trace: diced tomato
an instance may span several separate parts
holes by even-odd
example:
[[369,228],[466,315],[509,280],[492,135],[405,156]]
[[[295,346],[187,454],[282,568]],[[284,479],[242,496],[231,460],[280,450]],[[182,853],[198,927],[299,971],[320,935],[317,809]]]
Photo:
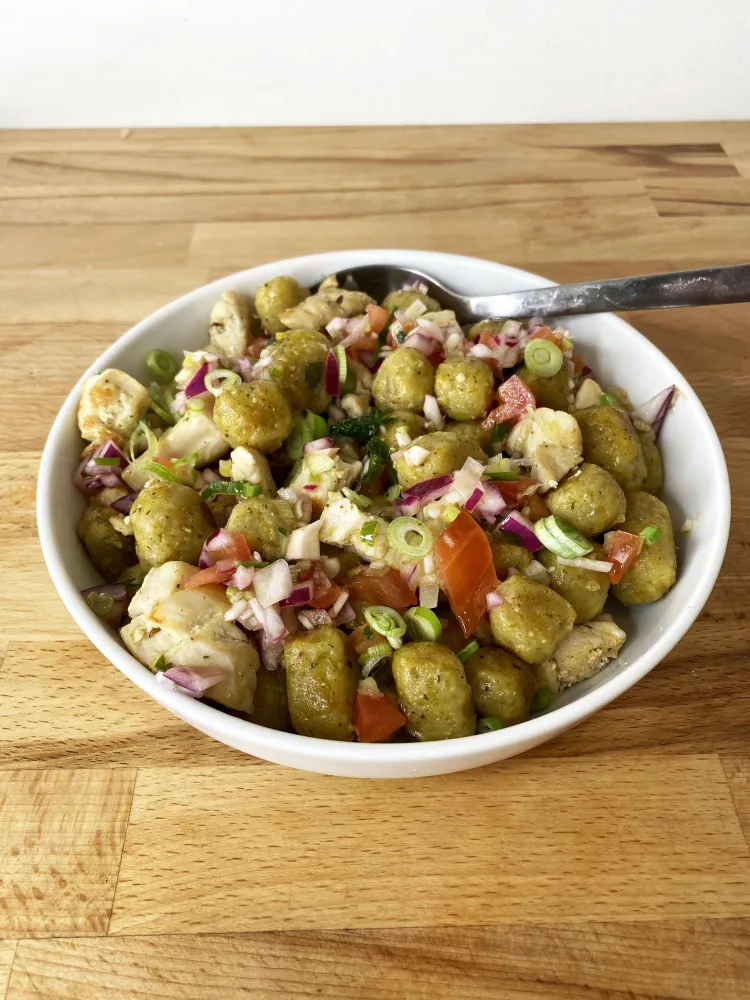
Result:
[[[403,323],[402,332],[406,335],[414,329],[416,324],[410,321]],[[394,349],[398,348],[401,345],[395,341],[391,333],[389,332],[386,342],[387,345]]]
[[262,351],[269,344],[269,339],[265,337],[256,337],[250,340],[245,356],[255,359],[259,358]]
[[375,569],[368,566],[358,569],[345,579],[345,587],[349,594],[351,600],[364,602],[370,604],[382,604],[397,610],[403,609],[417,604],[416,595],[398,571],[391,567],[382,567]]
[[523,506],[529,503],[529,499],[538,489],[540,484],[531,477],[524,476],[520,476],[518,480],[510,481],[498,481],[494,483],[508,505]]
[[367,624],[361,624],[351,634],[349,638],[353,649],[357,657],[361,656],[367,649],[381,641],[383,637],[377,633]]
[[191,589],[212,584],[221,584],[226,582],[235,572],[236,566],[233,561],[226,560],[222,560],[207,568],[199,571],[183,580],[180,585],[181,589]]
[[614,584],[618,583],[634,563],[642,549],[644,542],[640,536],[621,530],[616,530],[605,535],[604,550],[607,560],[613,563],[609,576],[610,582]]
[[514,422],[536,408],[536,403],[534,395],[517,375],[514,375],[498,388],[497,393],[500,405],[492,410],[481,426],[486,430],[491,430],[495,425],[508,421]]
[[544,339],[556,344],[560,348],[565,335],[561,332],[556,332],[547,326],[543,326],[529,336],[529,340],[540,339]]
[[314,586],[313,597],[309,603],[313,608],[322,609],[326,609],[332,606],[338,599],[342,592],[342,588],[337,584],[329,579],[320,567],[316,564],[314,568],[312,577]]
[[252,555],[244,535],[238,532],[234,533],[224,532],[222,536],[224,544],[217,547],[212,547],[207,552],[208,558],[215,564],[221,561],[230,560],[237,562],[251,561]]
[[524,498],[521,502],[523,507],[528,507],[529,518],[533,523],[545,517],[549,516],[550,512],[545,501],[539,494],[535,492]]
[[[496,377],[500,379],[504,379],[504,371],[502,363],[499,358],[480,358],[480,360],[487,364],[493,372]],[[492,350],[498,349],[498,344],[495,340],[493,334],[487,330],[482,330],[479,337],[478,342]]]
[[448,597],[452,611],[458,620],[466,637],[476,628],[486,611],[486,597],[498,584],[490,543],[477,522],[463,509],[438,540],[435,547],[436,559],[444,590]]
[[443,359],[443,350],[439,348],[434,350],[431,354],[427,356],[427,359],[434,368],[436,368],[442,363]]
[[355,728],[359,742],[376,742],[386,739],[406,724],[406,718],[389,698],[383,694],[357,693],[355,705]]
[[365,308],[370,322],[370,327],[375,334],[379,334],[383,329],[390,315],[389,311],[378,305],[374,304],[370,304]]

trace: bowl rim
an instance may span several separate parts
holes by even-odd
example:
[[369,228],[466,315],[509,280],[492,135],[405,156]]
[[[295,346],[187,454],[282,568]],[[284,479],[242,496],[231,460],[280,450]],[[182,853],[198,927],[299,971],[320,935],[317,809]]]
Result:
[[66,397],[49,431],[39,466],[36,509],[39,536],[46,565],[59,596],[77,624],[105,658],[158,703],[194,727],[231,746],[253,744],[252,754],[270,760],[293,757],[314,759],[314,770],[356,763],[368,767],[401,765],[405,768],[461,761],[460,767],[472,767],[472,758],[493,759],[510,755],[500,752],[517,744],[523,750],[571,728],[614,700],[644,677],[674,648],[701,612],[713,588],[722,565],[729,534],[731,501],[728,471],[718,435],[699,397],[669,358],[636,329],[614,314],[607,314],[608,321],[628,330],[642,341],[642,347],[670,369],[682,395],[690,401],[711,445],[720,479],[716,486],[720,504],[711,513],[713,530],[699,582],[691,596],[649,649],[594,689],[568,703],[515,726],[485,734],[435,742],[382,744],[332,741],[273,730],[226,713],[199,700],[189,699],[158,684],[149,670],[136,660],[87,606],[60,555],[48,511],[59,487],[59,471],[55,455],[57,443],[75,420],[79,396],[85,378],[107,366],[123,347],[138,340],[144,331],[166,319],[194,299],[214,289],[218,292],[238,282],[254,282],[253,273],[271,268],[292,274],[319,261],[324,272],[334,258],[340,258],[334,269],[375,262],[399,264],[429,271],[431,261],[442,271],[457,261],[482,266],[490,273],[499,271],[519,282],[518,287],[540,287],[556,284],[539,275],[490,260],[463,255],[411,249],[361,249],[322,252],[270,262],[234,273],[194,289],[154,311],[119,337],[90,365]]

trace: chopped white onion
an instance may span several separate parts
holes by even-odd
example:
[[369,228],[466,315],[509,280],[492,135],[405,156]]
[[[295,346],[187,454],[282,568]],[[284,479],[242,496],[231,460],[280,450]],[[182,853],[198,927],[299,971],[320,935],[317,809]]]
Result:
[[328,556],[321,559],[321,565],[323,570],[330,579],[334,579],[340,573],[341,567],[340,560],[336,557]]
[[407,463],[412,467],[416,467],[424,463],[425,460],[429,457],[430,453],[428,450],[420,446],[413,446],[404,451],[404,457]]
[[330,616],[335,619],[343,608],[347,601],[349,596],[348,590],[342,590],[341,594],[330,608],[329,611]]
[[429,423],[433,424],[437,431],[443,430],[444,424],[444,418],[435,396],[427,394],[425,397],[423,410],[425,418]]
[[557,556],[557,561],[558,565],[567,566],[573,568],[589,570],[602,573],[607,573],[613,568],[613,563],[599,560],[591,560],[584,558],[577,558],[569,559]]
[[289,538],[286,554],[286,559],[320,559],[320,541],[319,537],[322,524],[320,519],[304,526],[293,530]]
[[404,312],[407,319],[411,320],[415,320],[428,311],[426,305],[419,299],[415,299]]
[[432,609],[438,607],[439,593],[439,584],[436,576],[424,576],[420,582],[419,587],[419,600],[420,606]]
[[[254,578],[254,587],[257,599],[261,607],[267,609],[290,595],[294,587],[289,566],[285,559],[278,559],[268,566],[256,571]],[[290,543],[295,533],[294,531],[290,537]],[[303,558],[301,555],[295,558]],[[303,531],[308,529],[297,529]]]
[[405,449],[411,444],[412,438],[405,429],[398,428],[395,432],[395,438],[399,449]]

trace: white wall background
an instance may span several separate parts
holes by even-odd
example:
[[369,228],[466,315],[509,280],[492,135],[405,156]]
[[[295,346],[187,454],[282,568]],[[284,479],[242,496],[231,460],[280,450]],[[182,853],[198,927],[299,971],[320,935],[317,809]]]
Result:
[[411,0],[39,0],[0,0],[0,127],[148,126],[480,122],[543,122],[589,120],[732,119],[750,117],[750,5],[744,0]]

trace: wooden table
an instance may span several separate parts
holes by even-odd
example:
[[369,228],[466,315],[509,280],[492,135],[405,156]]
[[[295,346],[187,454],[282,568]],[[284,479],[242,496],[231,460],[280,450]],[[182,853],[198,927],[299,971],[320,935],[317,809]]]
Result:
[[174,720],[112,668],[76,629],[48,580],[35,534],[34,495],[37,463],[51,419],[81,370],[129,326],[161,304],[217,276],[276,258],[344,247],[416,247],[484,256],[567,281],[750,259],[750,124],[0,133],[0,491],[0,998],[78,1000],[353,997],[382,1000],[737,998],[750,996],[750,681],[748,650],[750,519],[750,306],[637,315],[633,321],[681,368],[702,398],[723,439],[734,487],[734,524],[724,570],[704,613],[675,651],[637,687],[574,731],[520,758],[464,774],[404,783],[345,780],[299,773],[242,756]]

